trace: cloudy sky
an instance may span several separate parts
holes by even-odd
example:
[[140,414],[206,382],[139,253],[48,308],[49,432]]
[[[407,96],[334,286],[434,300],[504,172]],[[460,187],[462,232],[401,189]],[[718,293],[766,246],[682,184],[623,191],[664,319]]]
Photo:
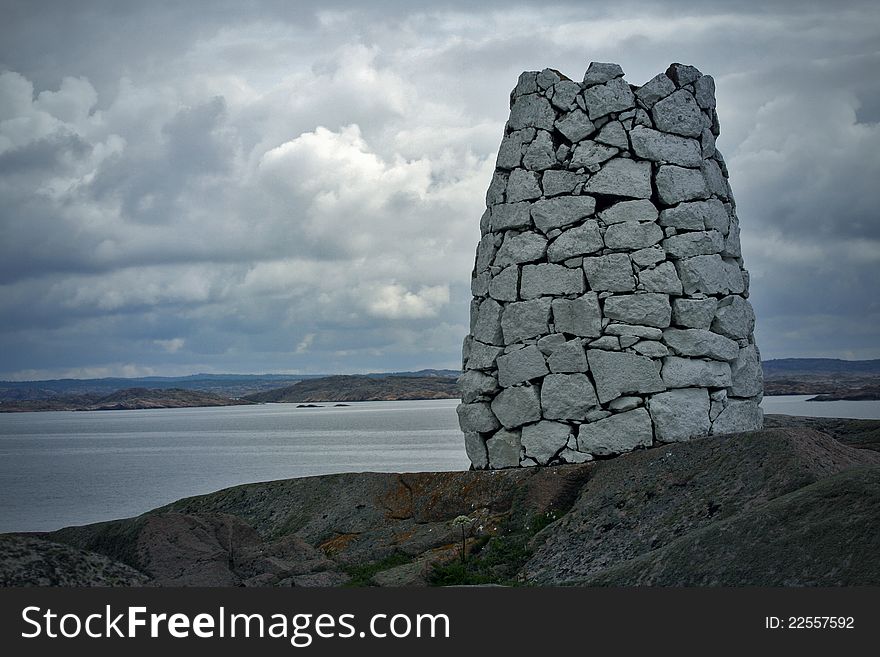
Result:
[[61,2],[0,0],[0,371],[3,379],[228,372],[353,372],[456,367],[467,324],[469,281],[481,212],[508,109],[508,95],[520,71],[553,67],[578,80],[591,60],[619,62],[633,84],[642,84],[674,61],[693,64],[716,79],[722,134],[718,144],[730,165],[763,357],[880,358],[880,75],[880,4],[873,2],[650,2],[315,2]]

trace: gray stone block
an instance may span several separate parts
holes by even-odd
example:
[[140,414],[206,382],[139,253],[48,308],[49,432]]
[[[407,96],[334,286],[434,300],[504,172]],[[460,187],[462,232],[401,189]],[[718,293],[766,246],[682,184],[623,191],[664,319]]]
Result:
[[552,353],[548,356],[547,361],[551,373],[570,373],[585,372],[589,369],[583,344],[580,339],[573,339],[562,344],[554,348]]
[[669,326],[671,319],[671,308],[668,296],[664,294],[650,293],[637,294],[609,297],[605,300],[603,310],[605,316],[611,319],[633,324],[651,326],[662,328]]
[[699,299],[680,298],[672,300],[673,312],[672,316],[674,324],[680,326],[688,328],[709,328],[715,315],[717,304],[717,299],[710,297]]
[[541,418],[541,409],[538,389],[534,386],[517,386],[502,390],[493,400],[491,404],[491,410],[501,424],[508,429],[516,428],[524,424],[536,421]]
[[531,425],[523,426],[521,434],[521,441],[525,452],[525,456],[534,460],[540,465],[546,465],[567,445],[572,428],[567,424],[543,420]]
[[601,333],[601,321],[602,317],[598,301],[598,295],[594,292],[589,292],[575,299],[552,299],[553,321],[556,331],[582,337],[598,337]]
[[495,255],[493,265],[500,267],[505,267],[512,264],[520,264],[543,259],[547,249],[547,240],[544,236],[532,231],[526,231],[519,234],[508,232]]
[[648,401],[647,406],[654,424],[655,436],[658,441],[667,442],[684,441],[708,435],[711,425],[709,416],[710,404],[708,392],[703,388],[681,388],[652,395]]
[[749,399],[729,399],[727,406],[721,412],[712,424],[711,434],[722,434],[749,431],[756,431],[763,428],[763,414],[762,410],[756,401]]
[[657,220],[658,216],[658,211],[651,201],[646,199],[619,202],[600,212],[598,217],[607,225],[631,221],[646,222],[653,222]]
[[650,358],[629,353],[607,351],[595,349],[587,349],[587,355],[591,373],[595,382],[598,399],[603,404],[627,393],[649,393],[663,391],[666,387],[661,379],[656,366]]
[[465,432],[465,449],[468,457],[475,469],[485,469],[488,465],[488,457],[486,445],[480,433],[474,432]]
[[498,383],[495,377],[477,370],[466,370],[458,379],[458,387],[463,404],[472,403],[491,396],[499,389]]
[[[623,197],[647,199],[651,197],[652,191],[650,178],[651,174],[651,166],[649,162],[637,161],[626,158],[614,158],[604,164],[600,171],[589,179],[584,187],[585,193],[591,193]],[[702,181],[702,175],[697,172]]]
[[502,309],[499,303],[492,299],[486,299],[480,303],[472,333],[473,337],[477,340],[489,344],[499,345],[504,344],[501,326],[501,315]]
[[523,265],[520,286],[520,294],[523,299],[533,299],[541,296],[556,295],[565,295],[580,294],[584,292],[584,275],[580,269],[571,269],[561,265],[548,263]]
[[665,205],[674,205],[683,201],[709,198],[710,193],[703,175],[699,170],[685,168],[672,165],[662,165],[655,178],[659,198]]
[[520,432],[502,429],[497,432],[490,438],[486,442],[487,453],[489,465],[492,469],[501,469],[520,466],[521,444]]
[[583,266],[590,288],[595,291],[607,291],[618,292],[633,291],[635,287],[635,280],[629,255],[622,253],[616,253],[603,256],[584,258]]
[[581,420],[591,408],[598,406],[596,395],[592,385],[586,375],[581,373],[563,374],[549,374],[543,378],[541,390],[541,396],[542,416],[547,419],[570,420]]
[[546,233],[553,229],[576,223],[592,215],[595,210],[595,199],[589,196],[562,196],[535,202],[531,209],[532,219],[539,230]]
[[626,81],[621,78],[615,78],[603,84],[592,86],[584,90],[583,95],[586,105],[588,115],[592,121],[614,112],[622,112],[635,106],[635,97]]
[[701,145],[697,140],[654,130],[641,126],[636,126],[630,133],[633,150],[639,157],[658,162],[666,162],[686,167],[700,167],[703,161]]
[[547,254],[549,262],[561,262],[574,257],[594,253],[602,249],[604,244],[597,222],[593,220],[587,220],[581,225],[567,229],[547,247]]
[[679,89],[665,98],[658,101],[653,105],[651,113],[657,129],[665,132],[692,137],[700,137],[703,127],[703,115],[699,106],[691,93],[685,90]]
[[537,298],[532,300],[512,303],[505,306],[502,312],[500,323],[503,335],[503,344],[509,345],[526,339],[544,335],[548,332],[548,327],[550,314],[551,300],[544,298]]
[[667,254],[672,258],[678,259],[702,255],[720,254],[724,247],[724,236],[715,230],[701,231],[681,233],[664,239],[662,245]]
[[697,357],[708,357],[716,360],[731,361],[736,359],[739,351],[737,343],[730,339],[705,329],[685,329],[669,328],[663,331],[663,341],[678,355]]
[[526,94],[516,98],[511,108],[508,124],[512,130],[518,130],[524,128],[533,128],[547,130],[552,130],[557,115],[547,99],[537,94]]
[[718,306],[711,324],[712,331],[736,340],[746,339],[753,333],[755,326],[755,315],[750,302],[737,295],[732,295],[721,299]]
[[498,420],[491,409],[489,404],[484,402],[478,402],[476,403],[463,403],[458,405],[456,409],[460,427],[463,432],[491,432],[497,429],[500,425]]
[[679,295],[682,293],[682,285],[674,265],[670,262],[664,262],[654,268],[640,271],[638,275],[640,285],[648,292],[652,292]]
[[579,432],[578,441],[579,451],[585,452],[598,456],[605,456],[623,453],[641,447],[651,447],[653,440],[652,422],[648,413],[643,407],[614,415],[590,424],[582,425]]
[[663,382],[667,388],[698,387],[721,388],[731,386],[731,368],[727,362],[669,356],[664,358],[661,374]]
[[605,246],[610,249],[637,250],[651,246],[663,240],[663,231],[656,223],[628,222],[621,222],[608,227],[604,236]]
[[511,265],[502,270],[499,274],[491,278],[488,288],[489,296],[499,301],[516,301],[518,297],[518,287],[519,273],[517,265]]
[[549,373],[544,356],[536,346],[530,345],[523,348],[501,356],[497,357],[498,373],[498,383],[505,388],[521,383],[537,379]]

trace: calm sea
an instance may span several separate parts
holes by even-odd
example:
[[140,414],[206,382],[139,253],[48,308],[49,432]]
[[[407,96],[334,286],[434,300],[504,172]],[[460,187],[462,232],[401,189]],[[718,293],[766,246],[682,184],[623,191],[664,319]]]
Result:
[[[301,409],[289,404],[211,408],[125,411],[0,414],[0,531],[39,531],[136,515],[180,498],[200,494],[243,483],[340,472],[371,471],[390,472],[460,470],[468,467],[455,412],[456,400],[381,402],[354,403],[350,406]],[[880,418],[880,402],[806,402],[806,396],[764,398],[764,412],[835,417]]]

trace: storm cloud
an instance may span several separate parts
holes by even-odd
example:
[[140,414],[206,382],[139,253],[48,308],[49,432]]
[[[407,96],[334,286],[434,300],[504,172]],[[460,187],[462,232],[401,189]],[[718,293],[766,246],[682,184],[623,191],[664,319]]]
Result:
[[355,2],[8,3],[0,43],[0,378],[235,372],[360,372],[459,366],[460,341],[467,332],[469,279],[481,213],[508,109],[507,96],[520,71],[553,67],[578,80],[590,60],[620,62],[630,82],[642,84],[675,60],[695,65],[716,79],[722,135],[718,143],[729,165],[758,320],[757,338],[764,357],[880,358],[880,294],[880,222],[877,187],[880,174],[880,10],[875,3],[526,3],[400,2],[371,7]]

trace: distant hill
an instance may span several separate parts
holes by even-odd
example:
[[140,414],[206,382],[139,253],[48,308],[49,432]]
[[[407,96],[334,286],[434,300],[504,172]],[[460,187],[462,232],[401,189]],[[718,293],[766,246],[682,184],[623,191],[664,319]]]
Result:
[[[158,377],[79,379],[61,379],[30,381],[0,381],[0,402],[7,400],[50,400],[62,395],[107,395],[116,391],[134,388],[196,390],[233,398],[239,398],[245,395],[292,385],[302,380],[325,378],[329,374],[195,374],[181,377]],[[427,369],[414,372],[371,373],[364,375],[372,378],[397,377],[457,377],[460,372],[454,370]]]
[[211,393],[180,389],[160,389],[130,388],[103,395],[99,393],[58,395],[48,399],[26,400],[0,400],[0,412],[18,412],[64,410],[118,410],[164,408],[201,407],[210,407],[249,404],[253,402],[232,399]]
[[334,402],[434,399],[453,399],[459,397],[455,377],[438,375],[422,376],[412,376],[396,375],[392,376],[348,375],[305,380],[290,386],[245,396],[246,400],[256,402]]
[[765,395],[817,395],[811,401],[856,400],[873,400],[880,399],[880,360],[851,361],[836,359],[780,359],[763,361]]
[[869,374],[880,375],[880,360],[849,360],[818,358],[789,358],[785,359],[774,359],[762,361],[762,365],[765,376],[804,374],[830,374],[834,373],[851,374]]

